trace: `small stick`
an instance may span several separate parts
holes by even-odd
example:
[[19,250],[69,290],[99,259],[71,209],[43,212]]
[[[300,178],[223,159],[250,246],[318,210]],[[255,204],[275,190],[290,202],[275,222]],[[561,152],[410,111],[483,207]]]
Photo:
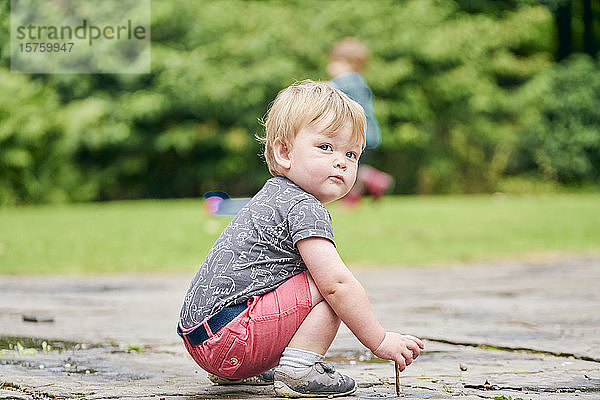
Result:
[[399,366],[397,362],[394,362],[395,368],[395,387],[397,396],[400,396],[400,383],[399,370]]

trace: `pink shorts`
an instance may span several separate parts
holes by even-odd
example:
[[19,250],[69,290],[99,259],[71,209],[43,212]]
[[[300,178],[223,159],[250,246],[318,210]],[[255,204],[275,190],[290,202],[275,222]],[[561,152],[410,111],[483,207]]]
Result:
[[198,346],[192,347],[185,342],[186,349],[199,366],[206,371],[221,377],[236,379],[246,378],[257,375],[277,365],[283,351],[311,309],[311,295],[306,273],[304,272],[289,279],[276,289],[261,296],[254,296],[247,300],[248,308]]

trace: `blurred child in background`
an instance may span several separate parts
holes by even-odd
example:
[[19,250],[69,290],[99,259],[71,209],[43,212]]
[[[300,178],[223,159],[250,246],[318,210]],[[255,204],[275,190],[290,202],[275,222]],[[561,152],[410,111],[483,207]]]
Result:
[[361,164],[358,172],[356,184],[344,199],[347,204],[353,205],[357,203],[365,192],[378,199],[392,186],[393,180],[391,176],[366,164],[372,154],[369,150],[377,148],[381,141],[380,129],[374,114],[371,89],[360,74],[365,65],[369,55],[367,47],[356,38],[348,37],[336,43],[331,49],[329,56],[329,63],[327,67],[327,71],[331,78],[330,83],[333,87],[340,90],[362,106],[367,120],[366,148],[361,158]]

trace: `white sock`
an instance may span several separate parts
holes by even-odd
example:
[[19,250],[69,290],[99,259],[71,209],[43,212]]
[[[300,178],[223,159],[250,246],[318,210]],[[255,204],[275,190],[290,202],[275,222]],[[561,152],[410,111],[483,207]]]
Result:
[[323,360],[324,356],[320,354],[305,350],[298,349],[289,347],[286,347],[283,352],[278,366],[284,366],[289,367],[295,369],[303,369],[311,367],[316,363]]

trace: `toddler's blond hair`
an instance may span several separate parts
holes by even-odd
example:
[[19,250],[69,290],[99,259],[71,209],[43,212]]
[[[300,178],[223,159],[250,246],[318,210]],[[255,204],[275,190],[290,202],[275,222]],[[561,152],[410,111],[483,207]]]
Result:
[[352,127],[352,139],[364,149],[365,144],[366,120],[362,107],[342,92],[332,87],[326,82],[317,82],[310,80],[304,80],[295,83],[279,92],[269,109],[263,123],[267,135],[261,139],[265,144],[264,155],[269,171],[274,176],[282,175],[275,160],[273,152],[273,144],[277,138],[291,150],[295,137],[300,129],[310,124],[322,126],[324,134],[333,136],[338,133],[341,128],[348,124]]

